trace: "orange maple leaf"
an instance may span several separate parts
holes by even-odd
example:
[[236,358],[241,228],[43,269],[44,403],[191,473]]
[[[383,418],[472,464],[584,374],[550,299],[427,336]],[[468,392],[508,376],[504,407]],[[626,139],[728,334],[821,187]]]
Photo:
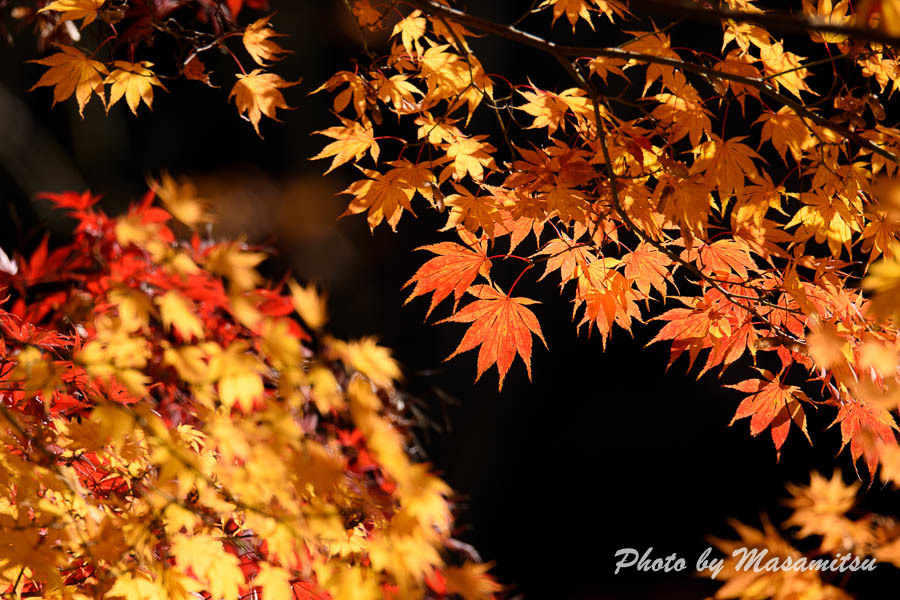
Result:
[[229,100],[234,97],[236,105],[241,115],[246,114],[246,118],[252,123],[258,135],[262,137],[259,131],[259,124],[262,114],[278,122],[275,111],[279,108],[291,110],[279,89],[296,85],[301,81],[289,82],[274,74],[265,72],[261,69],[256,69],[248,74],[238,74],[236,82],[229,96]]
[[784,384],[779,377],[766,370],[762,370],[763,379],[756,378],[747,380],[734,385],[726,386],[751,394],[742,401],[729,425],[742,418],[751,417],[750,428],[751,435],[755,436],[771,426],[771,436],[777,452],[779,452],[789,433],[791,422],[795,423],[809,440],[807,429],[805,413],[800,402],[811,402],[799,387]]
[[478,285],[468,289],[477,299],[450,317],[438,322],[472,323],[457,348],[446,360],[479,346],[476,382],[491,365],[497,364],[499,378],[500,391],[505,377],[517,353],[525,364],[530,380],[531,376],[530,362],[532,349],[531,333],[537,335],[546,346],[538,320],[527,306],[539,302],[523,297],[512,297],[490,285]]
[[881,455],[881,449],[886,445],[896,445],[896,438],[893,431],[898,429],[893,416],[888,410],[876,404],[849,399],[841,404],[838,414],[832,425],[840,422],[842,441],[841,451],[850,443],[850,452],[855,465],[862,456],[871,476],[875,474]]
[[432,298],[426,317],[430,314],[435,307],[452,293],[454,294],[454,312],[461,298],[479,274],[488,279],[491,265],[486,252],[487,248],[485,240],[479,242],[473,235],[461,229],[460,235],[468,246],[464,246],[453,242],[444,242],[421,247],[417,250],[426,250],[438,255],[422,265],[404,286],[406,287],[415,282],[415,287],[405,303],[418,296],[433,292]]
[[649,299],[651,287],[659,292],[664,300],[666,296],[667,288],[666,282],[670,275],[669,268],[672,262],[668,256],[646,243],[641,243],[634,251],[623,256],[622,262],[625,266],[624,273],[627,280],[632,280],[642,295]]

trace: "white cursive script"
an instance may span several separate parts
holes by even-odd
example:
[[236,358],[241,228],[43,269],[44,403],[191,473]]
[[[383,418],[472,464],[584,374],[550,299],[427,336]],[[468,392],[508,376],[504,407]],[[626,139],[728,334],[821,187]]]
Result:
[[[757,572],[790,571],[798,572],[815,571],[849,572],[860,571],[873,571],[876,566],[876,558],[862,558],[849,554],[838,553],[832,558],[811,559],[804,557],[768,557],[768,549],[740,547],[734,550],[731,556],[737,560],[733,567],[736,572]],[[615,565],[615,574],[619,574],[620,570],[631,568],[641,572],[680,572],[687,568],[687,562],[676,553],[663,557],[652,557],[653,548],[649,547],[641,554],[639,550],[632,548],[623,548],[616,551],[614,556],[619,559]],[[716,579],[725,565],[725,558],[710,558],[714,548],[708,547],[697,560],[695,568],[698,573],[708,572],[711,579]]]

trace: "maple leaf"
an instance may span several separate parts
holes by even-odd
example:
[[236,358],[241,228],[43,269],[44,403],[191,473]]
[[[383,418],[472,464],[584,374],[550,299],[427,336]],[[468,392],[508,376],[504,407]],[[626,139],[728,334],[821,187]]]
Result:
[[493,238],[495,225],[500,222],[502,217],[499,211],[496,200],[493,196],[475,196],[466,188],[457,184],[453,184],[458,193],[445,196],[443,201],[445,205],[451,208],[447,223],[441,231],[445,231],[461,226],[473,233],[477,233],[480,228],[489,236]]
[[673,77],[672,93],[659,93],[652,97],[660,103],[651,113],[653,117],[669,124],[673,127],[672,142],[677,141],[688,135],[692,146],[698,146],[704,133],[709,133],[711,129],[710,112],[703,106],[703,102],[695,88],[689,84],[683,74],[676,72]]
[[587,268],[579,270],[573,314],[584,303],[585,309],[583,317],[579,324],[579,328],[586,323],[596,326],[601,335],[604,348],[614,323],[630,332],[632,318],[640,319],[640,312],[635,302],[636,298],[628,280],[615,268],[622,262],[610,257],[603,257],[590,263]]
[[394,25],[391,35],[393,37],[399,34],[401,39],[401,43],[406,51],[411,55],[420,56],[423,52],[423,47],[419,41],[426,32],[427,26],[427,21],[422,15],[421,11],[415,10],[404,18]]
[[199,535],[191,536],[180,534],[175,537],[171,547],[171,552],[179,566],[185,570],[190,569],[195,575],[208,584],[213,597],[235,600],[239,597],[239,587],[244,585],[245,581],[243,574],[239,566],[238,558],[225,550],[221,542],[207,535]]
[[[369,228],[373,230],[385,219],[394,232],[404,209],[414,214],[410,202],[416,191],[415,187],[410,186],[404,178],[402,172],[395,169],[384,173],[366,169],[360,169],[368,178],[355,182],[341,193],[352,195],[354,198],[341,216],[360,213],[368,211]],[[335,156],[336,164],[340,156],[340,153]],[[334,142],[331,146],[340,142]],[[332,168],[336,166],[333,162]]]
[[749,379],[737,384],[726,386],[749,394],[740,404],[730,424],[739,419],[751,417],[750,428],[751,435],[755,436],[771,426],[771,436],[778,454],[788,435],[792,422],[799,428],[811,443],[807,429],[805,413],[800,402],[812,402],[799,387],[784,384],[779,377],[768,371],[761,370],[762,378]]
[[523,91],[518,92],[528,101],[525,105],[515,107],[533,116],[534,120],[528,129],[545,128],[550,136],[559,128],[565,133],[565,117],[567,112],[573,109],[569,102],[574,98],[583,98],[585,94],[583,90],[576,88],[565,90],[558,95],[535,88],[535,92]]
[[502,587],[486,573],[492,568],[492,563],[477,563],[467,562],[459,567],[450,567],[444,570],[443,574],[446,584],[447,593],[460,595],[465,600],[490,600],[494,594],[501,591]]
[[201,82],[211,87],[219,87],[212,84],[210,80],[210,73],[206,72],[204,63],[195,56],[193,56],[188,62],[184,64],[182,74],[188,79]]
[[451,143],[441,146],[445,149],[447,157],[453,162],[443,170],[440,179],[442,183],[452,174],[457,181],[468,175],[475,181],[480,182],[484,177],[484,168],[495,169],[496,165],[492,155],[497,149],[490,144],[482,141],[488,136],[475,136],[470,138],[462,136],[456,136]]
[[257,64],[264,67],[269,65],[264,61],[271,60],[280,60],[279,54],[290,53],[290,51],[283,49],[275,42],[268,38],[277,37],[282,37],[286,34],[278,34],[269,25],[270,20],[274,15],[262,18],[247,26],[242,37],[243,44],[248,52]]
[[98,15],[99,11],[105,2],[105,0],[55,0],[41,9],[37,12],[52,11],[61,13],[60,17],[61,21],[65,21],[83,19],[82,28],[94,21]]
[[[830,0],[818,0],[817,4],[814,6],[811,0],[803,0],[803,11],[809,17],[815,18],[820,22],[836,25],[847,25],[851,24],[852,16],[848,15],[849,4],[848,0],[841,0],[835,4]],[[827,43],[839,43],[846,40],[847,36],[842,34],[810,32],[811,39],[816,42]]]
[[196,337],[202,340],[204,336],[203,325],[199,319],[194,313],[188,300],[175,291],[170,291],[155,300],[160,310],[160,317],[166,328],[174,327],[181,337],[186,340]]
[[517,353],[525,364],[530,380],[531,372],[532,334],[537,335],[546,346],[537,318],[526,306],[538,303],[533,300],[521,297],[511,297],[493,286],[477,285],[468,290],[476,299],[451,316],[438,322],[472,323],[457,348],[445,361],[481,345],[478,356],[476,381],[492,365],[496,364],[499,376],[498,388],[502,390],[503,380]]
[[[780,600],[788,600],[805,594],[813,598],[837,600],[852,600],[838,588],[822,584],[818,571],[794,569],[763,569],[764,561],[778,560],[777,564],[806,565],[806,558],[783,537],[763,514],[762,519],[763,529],[758,530],[731,519],[729,523],[741,539],[733,541],[711,538],[711,543],[726,555],[719,577],[727,582],[717,591],[716,598],[729,598],[745,600],[762,597]],[[747,564],[753,564],[751,556],[764,556],[758,568],[748,568]]]
[[562,285],[575,278],[588,269],[588,264],[596,258],[587,245],[579,244],[567,236],[552,239],[540,250],[535,254],[547,256],[545,271],[541,276],[541,280],[554,271],[559,270]]
[[410,280],[404,284],[404,288],[414,283],[415,287],[403,304],[407,303],[415,297],[429,293],[433,293],[426,317],[427,318],[436,306],[453,292],[454,298],[454,313],[460,300],[479,274],[489,280],[490,261],[487,256],[486,240],[479,240],[473,235],[465,231],[460,231],[460,236],[466,244],[465,246],[452,242],[444,242],[421,247],[416,250],[425,250],[437,255],[419,268]]
[[642,243],[634,251],[623,256],[622,262],[625,266],[624,273],[626,279],[633,280],[638,289],[645,297],[649,297],[651,286],[665,299],[667,291],[666,281],[670,278],[669,268],[672,262],[668,256],[648,244]]
[[365,124],[347,119],[341,118],[343,125],[328,128],[315,133],[335,139],[336,141],[330,143],[318,154],[312,160],[330,157],[334,157],[330,167],[325,173],[329,173],[337,167],[352,160],[358,161],[368,152],[374,161],[378,161],[380,149],[374,137],[374,132],[370,124]]
[[147,61],[132,63],[122,61],[116,61],[113,63],[116,68],[109,74],[104,83],[111,84],[109,101],[107,105],[107,111],[124,96],[133,114],[137,116],[137,108],[142,100],[152,110],[153,94],[153,85],[166,89],[150,68],[154,64]]
[[246,291],[255,287],[262,280],[255,267],[266,258],[266,254],[259,252],[247,252],[238,243],[224,243],[211,248],[206,258],[205,266],[212,271],[228,278],[231,286],[240,291]]
[[564,13],[572,26],[574,32],[575,26],[580,18],[588,22],[592,29],[594,28],[591,19],[588,0],[544,0],[539,7],[549,6],[553,6],[553,25]]
[[240,114],[252,123],[258,135],[262,137],[259,131],[259,123],[263,114],[273,120],[279,121],[276,115],[277,109],[291,109],[286,102],[280,89],[296,86],[301,81],[291,82],[283,80],[280,76],[265,72],[261,69],[255,69],[248,74],[238,74],[236,83],[228,97],[229,101],[233,98]]
[[117,577],[114,584],[104,596],[108,598],[118,598],[122,600],[161,600],[167,596],[165,589],[161,587],[158,583],[145,576],[136,574],[124,574]]
[[900,262],[897,255],[891,258],[884,258],[872,265],[868,275],[862,282],[863,289],[872,291],[874,295],[871,305],[871,309],[875,314],[884,316],[900,314]]
[[282,568],[273,566],[268,563],[264,563],[252,582],[253,586],[260,587],[266,600],[292,600],[294,596],[291,585],[291,577],[289,572]]
[[393,388],[393,382],[401,379],[402,375],[399,366],[392,356],[389,349],[379,345],[376,338],[369,336],[356,341],[346,342],[333,339],[332,344],[336,352],[346,364],[359,371],[380,388]]
[[788,107],[783,107],[776,113],[768,111],[763,112],[755,123],[763,123],[761,134],[761,142],[769,141],[778,152],[786,163],[786,151],[789,150],[796,163],[800,161],[804,152],[815,145],[815,139],[811,133],[807,123]]
[[68,98],[74,93],[79,107],[79,113],[83,118],[83,110],[93,93],[97,95],[105,106],[106,102],[103,90],[104,77],[108,74],[107,68],[103,63],[92,59],[72,46],[59,45],[61,51],[46,58],[30,61],[50,68],[29,91],[46,86],[54,86],[54,96],[53,105]]
[[165,207],[176,219],[193,228],[202,223],[213,223],[213,216],[207,212],[209,202],[199,196],[195,185],[189,180],[185,178],[177,180],[164,171],[161,177],[161,181],[150,180],[150,187],[160,199]]
[[[667,34],[657,31],[650,32],[634,31],[625,31],[635,37],[621,46],[630,51],[677,60],[681,60],[679,56],[672,48],[671,40]],[[671,66],[651,63],[647,67],[644,89],[642,93],[646,94],[647,91],[654,82],[661,78],[663,85],[675,93],[683,86],[683,76]],[[634,62],[630,60],[627,66],[634,66]]]
[[872,542],[872,536],[866,524],[854,522],[844,516],[856,503],[856,496],[861,484],[857,481],[850,485],[845,485],[839,469],[836,469],[830,480],[815,472],[811,473],[809,485],[786,484],[787,490],[793,497],[785,501],[786,505],[793,509],[793,513],[784,525],[800,527],[797,537],[822,536],[821,548],[826,551],[834,551],[845,546],[849,540],[861,545]]
[[685,251],[682,255],[684,259],[696,263],[701,270],[706,273],[724,275],[735,274],[742,280],[746,280],[748,276],[748,270],[756,270],[757,267],[746,245],[736,240],[718,240],[710,244],[704,244],[689,251]]
[[546,203],[548,210],[557,215],[563,223],[570,224],[572,221],[583,224],[585,220],[585,213],[588,209],[588,202],[583,193],[579,190],[567,187],[563,185],[558,185],[553,187],[547,193],[542,196]]
[[898,429],[894,418],[888,410],[876,404],[849,399],[840,405],[838,414],[832,425],[840,423],[842,440],[842,450],[849,444],[854,465],[862,457],[870,475],[874,476],[879,462],[881,445],[897,445],[894,431]]
[[745,179],[754,180],[758,177],[756,167],[753,162],[753,158],[762,159],[759,155],[750,148],[740,142],[746,138],[742,136],[736,136],[723,140],[714,134],[710,134],[710,140],[705,142],[694,150],[696,158],[691,170],[691,174],[704,173],[708,183],[717,187],[720,199],[724,200],[735,195],[739,197],[743,196]]
[[806,68],[801,68],[801,63],[805,58],[784,50],[782,42],[777,42],[760,48],[760,57],[764,65],[766,74],[776,85],[780,85],[800,99],[800,91],[806,91],[815,95],[804,80],[810,73]]
[[[752,59],[736,50],[732,50],[723,60],[715,64],[714,68],[718,71],[747,78],[756,78],[760,77],[760,72],[755,66],[751,64]],[[759,90],[753,87],[737,81],[729,79],[728,81],[724,82],[733,95],[737,98],[743,114],[745,108],[745,100],[747,96],[759,98]]]
[[293,279],[288,282],[291,293],[291,297],[294,308],[306,324],[313,329],[319,330],[324,326],[328,319],[326,304],[326,298],[311,284],[305,287],[301,286]]
[[725,23],[725,30],[723,34],[723,38],[722,51],[730,42],[734,41],[739,47],[742,55],[748,55],[750,48],[750,44],[754,45],[758,48],[763,48],[770,45],[772,38],[770,33],[762,27],[751,23],[730,20]]

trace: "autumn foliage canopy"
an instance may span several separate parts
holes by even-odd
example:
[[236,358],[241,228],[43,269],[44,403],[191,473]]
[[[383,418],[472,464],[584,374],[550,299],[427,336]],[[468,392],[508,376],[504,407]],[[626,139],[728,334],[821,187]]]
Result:
[[[779,456],[789,435],[818,443],[806,420],[811,409],[828,412],[860,477],[900,485],[898,342],[900,322],[900,138],[893,95],[900,87],[900,4],[895,0],[804,0],[788,7],[747,0],[544,0],[511,25],[490,21],[442,0],[348,1],[362,40],[381,30],[390,35],[385,48],[362,47],[360,60],[306,91],[331,96],[332,126],[321,128],[323,171],[344,170],[351,175],[346,213],[394,230],[418,211],[437,210],[447,219],[407,284],[410,299],[459,329],[462,339],[449,358],[477,351],[476,380],[495,367],[500,388],[518,358],[531,376],[534,345],[548,345],[537,301],[516,291],[525,278],[571,300],[575,327],[602,342],[637,323],[656,322],[654,338],[699,374],[727,372],[742,397],[733,419],[770,436]],[[324,310],[313,288],[262,280],[254,269],[265,257],[240,244],[214,241],[196,229],[209,217],[189,184],[165,176],[127,215],[111,219],[95,209],[90,194],[48,196],[79,220],[73,245],[18,258],[0,279],[8,298],[2,306],[5,440],[3,529],[25,532],[0,550],[9,589],[52,597],[185,597],[195,589],[226,599],[259,587],[266,598],[308,597],[488,597],[499,589],[480,564],[454,559],[447,485],[405,454],[401,415],[393,404],[400,370],[372,339],[343,343],[323,333]],[[34,88],[52,87],[53,104],[74,97],[79,111],[95,96],[110,111],[123,99],[133,114],[151,106],[166,77],[218,86],[259,134],[290,107],[284,94],[300,81],[270,71],[289,48],[265,2],[198,0],[59,0],[13,3],[12,16],[33,28],[44,55]],[[791,487],[799,537],[819,536],[821,552],[852,551],[900,564],[900,529],[884,517],[847,518],[857,488],[815,475],[808,486]],[[548,89],[493,73],[477,56],[484,35],[545,53],[557,61],[569,87]],[[749,578],[731,572],[719,598],[842,597],[840,589],[810,575]],[[736,524],[743,544],[766,545],[786,555],[796,551],[766,522],[761,531]],[[687,21],[721,31],[715,48],[692,48]],[[167,65],[140,58],[163,36],[176,48]],[[604,45],[566,44],[567,35],[602,30]],[[229,58],[233,76],[206,71],[215,49]],[[77,43],[88,26],[104,32],[95,48]],[[529,32],[530,22],[554,33],[553,39]]]

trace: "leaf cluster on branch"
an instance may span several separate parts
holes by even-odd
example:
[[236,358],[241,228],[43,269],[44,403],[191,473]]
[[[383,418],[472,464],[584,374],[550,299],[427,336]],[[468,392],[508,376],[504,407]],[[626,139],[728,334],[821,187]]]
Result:
[[[267,256],[241,242],[215,240],[199,232],[210,219],[192,184],[167,177],[123,216],[111,217],[95,207],[98,198],[88,193],[49,194],[46,198],[77,221],[73,243],[49,250],[47,238],[30,257],[0,255],[0,591],[9,598],[161,600],[199,598],[333,599],[418,598],[486,600],[500,589],[468,546],[455,540],[450,488],[424,464],[410,459],[409,416],[401,407],[408,399],[395,386],[402,373],[388,350],[371,338],[345,342],[327,334],[325,302],[313,286],[265,281],[255,269]],[[153,203],[157,193],[166,208]]]

